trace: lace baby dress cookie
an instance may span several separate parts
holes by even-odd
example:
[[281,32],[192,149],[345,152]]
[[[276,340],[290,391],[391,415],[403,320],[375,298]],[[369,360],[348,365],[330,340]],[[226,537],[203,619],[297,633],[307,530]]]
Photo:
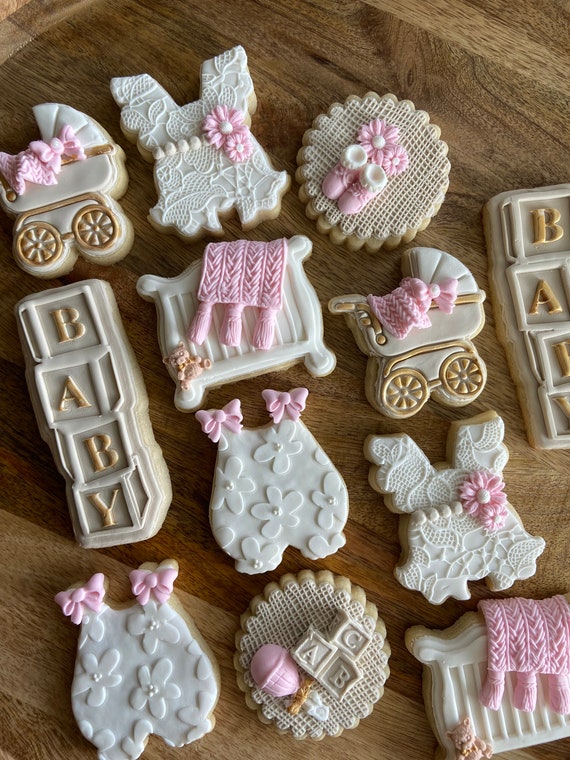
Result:
[[222,235],[221,219],[235,209],[239,216],[243,229],[250,229],[265,219],[275,218],[280,213],[281,199],[288,188],[290,180],[287,174],[273,169],[267,155],[250,130],[251,116],[255,111],[256,99],[244,49],[238,46],[202,64],[200,100],[179,107],[162,86],[148,75],[114,78],[111,82],[111,93],[121,109],[121,126],[127,138],[136,141],[144,158],[154,161],[154,177],[159,199],[150,212],[149,220],[159,230],[174,231],[183,238],[190,240],[206,234]]
[[539,601],[520,598],[485,600],[479,602],[479,613],[468,612],[447,630],[435,631],[418,625],[406,631],[406,647],[424,666],[424,698],[427,713],[440,747],[435,756],[450,760],[491,757],[493,751],[498,754],[570,736],[570,608],[566,594]]
[[28,148],[15,155],[0,152],[0,205],[9,216],[15,219],[13,233],[13,254],[18,265],[26,272],[40,278],[55,278],[68,273],[80,256],[93,263],[111,265],[128,254],[133,242],[132,225],[116,200],[125,193],[128,181],[123,151],[94,119],[66,105],[45,102],[32,108],[42,139],[31,142]]
[[194,262],[179,276],[170,279],[148,275],[138,279],[137,289],[142,298],[154,301],[158,312],[158,338],[162,355],[176,384],[175,405],[180,411],[193,411],[203,404],[207,389],[287,366],[301,360],[311,375],[319,377],[333,372],[337,357],[324,345],[322,314],[319,298],[303,270],[303,262],[312,252],[312,243],[304,235],[265,243],[244,240],[208,244],[202,259]]
[[420,591],[431,604],[441,604],[449,597],[466,600],[471,596],[466,582],[485,578],[492,591],[501,591],[511,587],[514,581],[531,577],[536,572],[536,560],[545,548],[544,539],[527,534],[517,513],[507,500],[502,473],[508,459],[508,452],[503,443],[504,427],[502,419],[493,411],[459,422],[452,423],[448,437],[448,461],[432,466],[418,445],[406,434],[369,436],[365,443],[364,455],[372,464],[369,476],[371,487],[385,495],[385,504],[391,511],[404,516],[407,532],[403,544],[402,560],[395,570],[395,576],[405,588]]
[[245,693],[246,702],[264,724],[273,723],[280,733],[290,733],[297,739],[310,738],[318,741],[326,736],[339,736],[344,729],[355,728],[361,720],[371,713],[375,703],[382,697],[389,670],[390,647],[386,639],[386,629],[376,607],[367,600],[364,591],[345,578],[326,571],[315,573],[305,570],[296,575],[289,574],[266,586],[263,593],[252,600],[248,609],[241,617],[234,660],[239,688]]
[[362,98],[351,96],[343,104],[334,103],[327,113],[319,115],[305,134],[297,159],[299,166],[296,176],[300,186],[299,197],[306,205],[307,217],[316,220],[318,231],[329,235],[332,242],[340,245],[345,244],[351,252],[364,248],[369,251],[394,248],[402,242],[410,242],[418,232],[427,226],[442,204],[448,187],[450,166],[447,156],[447,145],[440,138],[440,128],[432,124],[427,113],[417,110],[409,100],[400,101],[392,94],[381,97],[371,91]]
[[81,733],[97,747],[99,760],[135,760],[143,753],[150,734],[159,735],[168,746],[181,747],[198,739],[214,728],[213,711],[219,698],[220,682],[218,667],[213,655],[192,621],[172,594],[173,584],[178,574],[178,564],[172,559],[159,564],[147,563],[130,573],[133,595],[137,598],[132,604],[113,607],[105,602],[104,575],[97,572],[84,586],[75,586],[56,595],[55,600],[80,629],[74,677],[71,689],[73,712]]
[[452,407],[463,406],[475,400],[483,390],[486,382],[486,367],[471,339],[481,331],[485,321],[483,306],[485,294],[478,286],[469,269],[449,253],[430,248],[412,248],[403,255],[401,265],[404,278],[396,289],[384,296],[352,294],[337,296],[329,301],[329,310],[334,314],[344,315],[360,350],[369,356],[365,380],[366,397],[372,406],[386,416],[402,419],[412,416],[420,410],[432,395],[439,403]]
[[210,520],[213,533],[220,547],[235,560],[236,570],[249,574],[266,572],[278,567],[287,546],[291,545],[299,549],[304,556],[313,559],[325,557],[335,552],[345,544],[344,528],[348,515],[348,493],[343,479],[327,455],[300,419],[308,393],[306,388],[296,388],[287,393],[265,390],[262,394],[273,422],[259,428],[243,429],[239,399],[233,400],[220,410],[200,410],[196,414],[204,432],[219,446],[210,504]]

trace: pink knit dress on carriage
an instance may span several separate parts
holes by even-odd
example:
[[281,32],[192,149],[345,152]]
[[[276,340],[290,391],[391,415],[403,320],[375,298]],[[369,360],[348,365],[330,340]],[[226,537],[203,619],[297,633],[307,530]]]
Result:
[[487,628],[488,644],[487,676],[480,693],[480,702],[491,709],[498,710],[503,696],[506,672],[516,672],[517,680],[513,695],[513,706],[529,713],[536,707],[538,673],[546,675],[548,682],[548,700],[553,711],[563,715],[570,714],[570,607],[564,596],[560,595],[540,601],[518,598],[498,600],[481,600],[478,608],[483,612]]
[[225,310],[219,334],[220,343],[235,347],[241,342],[242,312],[246,306],[257,307],[259,311],[251,343],[254,348],[267,350],[273,342],[276,314],[282,307],[283,283],[287,257],[287,239],[281,239],[266,243],[241,240],[224,243],[211,243],[206,247],[203,258],[201,280],[197,296],[200,303],[188,331],[189,340],[199,345],[204,342],[211,326],[213,306],[217,304],[225,304]]

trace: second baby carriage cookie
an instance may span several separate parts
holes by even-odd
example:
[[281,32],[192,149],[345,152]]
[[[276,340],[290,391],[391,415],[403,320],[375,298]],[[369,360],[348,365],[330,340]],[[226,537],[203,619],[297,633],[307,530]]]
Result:
[[123,258],[131,249],[133,238],[132,225],[116,201],[125,193],[128,180],[122,150],[94,119],[66,105],[45,102],[32,108],[43,139],[34,141],[24,150],[17,154],[0,153],[0,205],[10,217],[15,218],[13,252],[16,262],[26,272],[40,278],[55,278],[70,272],[79,255],[93,263],[109,265]]
[[413,248],[403,255],[401,265],[404,278],[395,290],[385,296],[352,294],[335,297],[328,303],[331,313],[344,315],[361,351],[369,356],[365,381],[366,398],[374,408],[389,417],[403,419],[417,414],[432,395],[439,403],[453,407],[467,405],[479,396],[486,383],[486,367],[471,339],[479,333],[484,324],[483,302],[486,295],[478,286],[471,272],[451,254],[433,248]]
[[236,398],[220,410],[198,411],[196,415],[204,432],[219,446],[210,504],[210,522],[217,542],[225,552],[236,560],[236,570],[249,574],[266,572],[277,567],[287,546],[295,546],[308,559],[322,558],[335,552],[346,543],[343,531],[348,515],[348,494],[344,481],[327,455],[300,419],[308,393],[306,388],[298,388],[283,393],[265,389],[262,394],[273,422],[259,428],[242,429],[240,403]]

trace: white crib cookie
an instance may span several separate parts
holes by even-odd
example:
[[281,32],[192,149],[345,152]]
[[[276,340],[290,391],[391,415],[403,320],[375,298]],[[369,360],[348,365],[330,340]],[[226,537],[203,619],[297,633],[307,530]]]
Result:
[[[170,279],[148,275],[138,279],[137,289],[142,298],[154,301],[158,312],[158,338],[161,352],[176,385],[175,404],[180,411],[192,411],[203,405],[207,389],[285,367],[302,360],[310,374],[319,378],[332,372],[337,358],[324,344],[321,306],[317,295],[303,269],[302,263],[312,252],[312,243],[303,236],[264,243],[249,241],[210,244],[203,259],[193,262],[180,276]],[[200,361],[209,363],[208,368],[186,380],[184,372]]]
[[404,587],[421,592],[432,604],[442,604],[449,596],[459,599],[469,599],[468,581],[484,579],[493,591],[501,591],[511,587],[514,581],[531,577],[536,572],[536,560],[545,548],[544,539],[527,534],[520,518],[505,496],[502,472],[509,454],[503,443],[504,427],[502,419],[493,411],[463,421],[452,423],[448,437],[447,455],[448,461],[432,466],[418,445],[406,434],[370,436],[366,439],[364,453],[371,464],[369,478],[371,486],[385,496],[386,507],[404,517],[407,533],[403,541],[401,562],[395,569],[395,576]]
[[370,714],[375,704],[382,696],[389,673],[388,661],[390,654],[385,627],[376,607],[367,600],[363,590],[350,584],[349,579],[324,571],[316,573],[303,569],[298,575],[284,575],[278,583],[267,584],[262,595],[255,597],[240,621],[241,626],[236,636],[236,651],[234,659],[239,687],[244,692],[248,708],[256,710],[260,722],[274,725],[280,733],[290,733],[297,739],[309,738],[319,740],[327,736],[338,736],[346,729],[355,728],[361,719]]
[[364,248],[369,251],[377,251],[382,247],[391,249],[403,242],[410,242],[418,232],[427,226],[442,204],[448,187],[450,166],[447,156],[447,145],[440,138],[440,128],[430,123],[428,113],[417,111],[410,101],[400,101],[393,95],[380,96],[370,91],[362,98],[351,96],[343,104],[334,103],[326,114],[319,115],[305,134],[297,159],[299,166],[296,176],[299,186],[299,196],[306,205],[307,217],[316,220],[318,231],[329,235],[332,243],[345,244],[352,252]]
[[405,276],[396,289],[385,296],[352,294],[335,297],[328,303],[331,313],[344,315],[360,350],[369,357],[365,380],[366,397],[372,406],[386,416],[402,419],[415,415],[432,396],[441,404],[452,407],[463,406],[475,400],[483,390],[486,382],[486,368],[472,340],[483,328],[485,294],[478,286],[471,272],[457,259],[450,254],[433,248],[412,248],[402,256],[401,269]]
[[406,647],[424,666],[423,690],[426,712],[439,744],[435,757],[450,760],[467,757],[480,758],[533,746],[570,736],[570,643],[568,633],[570,629],[570,608],[567,595],[540,601],[517,599],[485,600],[479,603],[482,613],[467,612],[452,627],[439,631],[416,625],[406,632]]
[[173,231],[189,241],[205,234],[222,235],[220,219],[236,209],[244,229],[250,229],[264,220],[276,217],[280,213],[281,199],[290,184],[288,174],[273,169],[267,155],[249,129],[256,106],[256,99],[244,49],[238,46],[202,64],[200,100],[179,107],[163,87],[148,75],[114,78],[111,82],[111,93],[121,109],[121,126],[127,138],[136,141],[144,158],[154,161],[154,178],[159,197],[157,205],[151,209],[149,219],[156,228],[163,231]]
[[484,223],[489,261],[489,279],[492,292],[497,333],[505,349],[512,376],[516,386],[530,442],[535,447],[545,449],[570,448],[570,183],[556,186],[510,191],[497,195],[486,204],[484,211]]
[[87,280],[28,296],[16,305],[16,318],[26,362],[26,378],[41,435],[49,445],[58,469],[65,478],[68,504],[76,539],[85,548],[99,548],[148,539],[160,529],[171,501],[170,476],[160,448],[155,441],[148,413],[148,399],[136,358],[125,333],[111,286],[102,280]]
[[79,256],[94,264],[111,265],[128,254],[133,242],[132,225],[116,200],[126,192],[128,180],[123,151],[94,119],[66,105],[45,102],[32,108],[43,139],[31,143],[26,149],[15,155],[0,152],[0,205],[9,216],[15,219],[13,233],[13,254],[18,265],[26,272],[40,278],[55,278],[70,272]]
[[305,557],[312,559],[322,558],[335,552],[345,544],[344,528],[348,515],[348,495],[345,483],[329,458],[300,419],[308,392],[306,388],[297,388],[285,393],[265,389],[262,394],[273,422],[259,428],[242,429],[240,403],[236,398],[220,410],[198,411],[196,415],[204,432],[219,446],[210,504],[210,520],[213,534],[221,548],[234,559],[237,571],[249,574],[260,573],[275,569],[280,563],[285,549],[290,545],[298,548]]
[[178,564],[172,559],[159,564],[147,563],[130,573],[133,595],[137,598],[131,605],[109,606],[105,601],[104,575],[97,573],[83,586],[75,586],[56,595],[55,600],[80,629],[74,677],[71,689],[73,712],[81,733],[97,747],[99,760],[135,760],[143,753],[150,734],[160,735],[169,746],[181,747],[196,740],[213,729],[215,721],[213,712],[219,697],[220,677],[215,658],[192,621],[172,594],[172,587],[178,573]]

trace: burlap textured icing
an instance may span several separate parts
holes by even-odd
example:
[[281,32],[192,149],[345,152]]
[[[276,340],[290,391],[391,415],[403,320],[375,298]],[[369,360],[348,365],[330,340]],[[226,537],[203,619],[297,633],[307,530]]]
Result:
[[[448,189],[450,165],[447,156],[447,144],[441,140],[439,127],[430,123],[429,114],[417,110],[411,101],[400,101],[393,95],[379,96],[375,93],[367,93],[364,98],[350,96],[344,104],[334,103],[327,114],[319,115],[304,137],[304,146],[299,153],[297,178],[300,184],[300,198],[307,204],[307,216],[317,219],[318,231],[330,234],[333,242],[340,244],[346,243],[350,249],[357,250],[364,246],[369,250],[377,250],[383,246],[391,248],[402,242],[409,242],[419,230],[424,229],[439,209]],[[406,150],[408,162],[406,170],[388,178],[382,190],[358,213],[346,214],[342,213],[336,200],[327,197],[322,189],[324,179],[337,163],[344,150],[356,141],[360,128],[376,119],[382,119],[386,124],[397,128],[399,144]]]
[[[363,590],[352,585],[348,579],[325,571],[315,574],[310,571],[303,571],[297,575],[284,575],[278,584],[272,583],[266,587],[263,596],[255,597],[248,611],[242,615],[235,659],[239,687],[245,692],[248,706],[256,710],[261,721],[265,723],[273,722],[281,733],[290,732],[297,739],[311,738],[317,740],[327,736],[337,736],[345,729],[356,727],[360,720],[371,713],[374,705],[382,697],[385,682],[389,674],[388,660],[390,651],[383,622],[378,616],[376,607],[367,601]],[[340,698],[334,696],[324,680],[317,675],[311,685],[311,700],[319,706],[319,711],[302,709],[294,715],[288,708],[290,700],[274,696],[255,685],[250,669],[253,656],[264,644],[274,643],[292,652],[298,663],[295,650],[306,635],[330,631],[339,617],[343,619],[345,626],[352,626],[351,631],[358,631],[368,640],[356,659],[358,675]],[[345,640],[355,640],[359,635],[345,634]],[[326,645],[333,650],[335,645]]]

